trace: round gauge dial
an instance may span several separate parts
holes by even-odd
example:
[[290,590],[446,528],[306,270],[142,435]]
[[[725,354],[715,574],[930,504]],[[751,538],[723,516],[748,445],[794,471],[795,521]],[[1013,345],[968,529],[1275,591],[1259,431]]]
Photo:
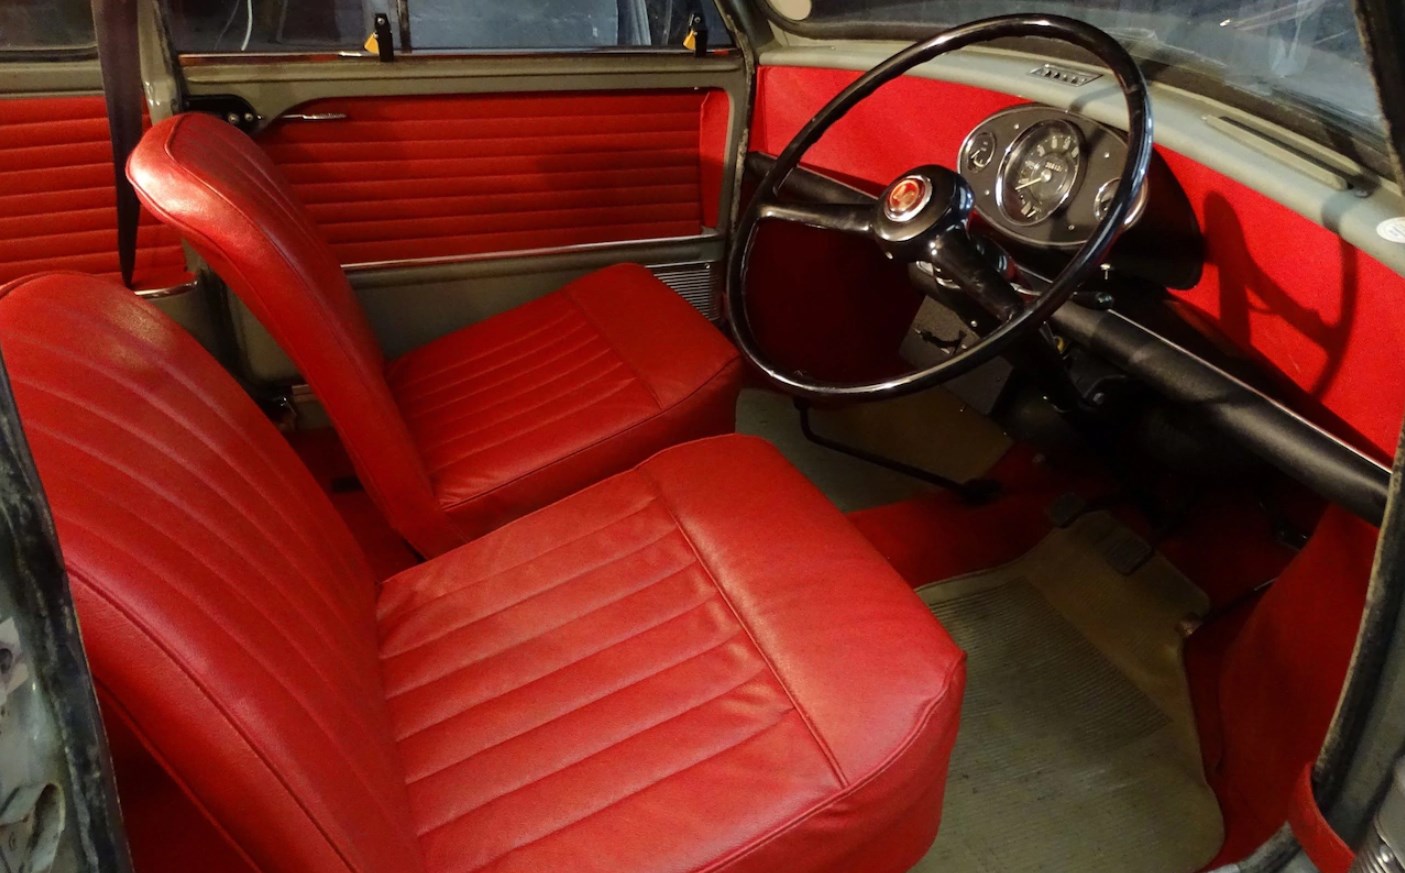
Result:
[[997,145],[994,135],[988,131],[979,131],[968,138],[965,147],[965,157],[971,168],[978,170],[983,170],[989,165],[995,156]]
[[1009,220],[1021,225],[1032,225],[1049,218],[1065,204],[1079,183],[1083,169],[1084,146],[1082,134],[1075,126],[1062,121],[1045,121],[1029,127],[1013,142],[1002,163],[997,191],[997,201],[1002,211]]
[[[1095,220],[1100,221],[1104,218],[1112,204],[1120,183],[1119,179],[1113,179],[1104,183],[1098,190],[1094,198],[1093,207]],[[1144,185],[1124,220],[1124,227],[1130,227],[1138,221],[1147,201],[1147,189]]]

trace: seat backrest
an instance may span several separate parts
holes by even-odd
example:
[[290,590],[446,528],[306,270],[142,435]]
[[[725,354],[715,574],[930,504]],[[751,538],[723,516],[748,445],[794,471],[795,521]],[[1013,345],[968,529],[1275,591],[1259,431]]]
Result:
[[128,174],[144,204],[161,220],[175,226],[262,323],[297,366],[322,403],[342,439],[367,490],[395,528],[424,554],[439,554],[462,541],[435,500],[429,478],[387,384],[381,351],[347,278],[332,251],[280,172],[250,138],[225,122],[198,112],[167,119],[149,130],[129,160]]
[[[284,440],[241,389],[182,328],[117,284],[78,274],[53,272],[0,288],[0,348],[55,523],[106,719],[119,718],[258,870],[294,873],[400,873],[423,868],[380,682],[375,615],[376,583],[350,532]],[[141,813],[141,797],[122,798],[129,815]]]

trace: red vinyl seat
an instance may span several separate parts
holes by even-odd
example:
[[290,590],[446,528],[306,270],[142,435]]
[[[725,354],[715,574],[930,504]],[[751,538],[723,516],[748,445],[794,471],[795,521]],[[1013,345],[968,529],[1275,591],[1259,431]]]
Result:
[[[964,657],[914,594],[851,525],[765,442],[725,435],[678,446],[378,585],[329,501],[262,413],[186,332],[120,286],[76,274],[46,274],[0,290],[0,346],[56,525],[109,731],[124,740],[117,777],[140,871],[251,870],[293,873],[461,873],[472,871],[788,871],[792,873],[901,873],[934,839],[964,681]],[[163,772],[172,797],[160,798],[123,774]]]
[[435,555],[633,464],[671,444],[732,430],[742,370],[736,351],[698,312],[641,266],[619,265],[585,276],[546,297],[432,342],[387,364],[336,256],[275,166],[247,135],[210,116],[194,113],[166,120],[149,130],[129,161],[128,174],[149,210],[179,231],[263,323],[311,385],[349,451],[363,484],[396,530],[424,555]]

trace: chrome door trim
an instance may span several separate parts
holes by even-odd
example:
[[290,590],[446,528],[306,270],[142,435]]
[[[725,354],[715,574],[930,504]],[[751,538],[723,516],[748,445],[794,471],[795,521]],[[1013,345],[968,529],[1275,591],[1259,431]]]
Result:
[[294,112],[280,115],[273,121],[286,122],[323,122],[347,120],[349,114],[340,112],[304,113]]
[[615,250],[625,251],[668,244],[693,243],[705,243],[721,240],[722,236],[713,230],[701,234],[636,240],[627,240],[481,253],[420,258],[397,259],[346,264],[342,265],[347,274],[397,269],[458,264]]
[[[679,46],[605,46],[595,47],[548,49],[503,49],[429,50],[413,51],[397,56],[397,61],[410,60],[420,61],[480,59],[551,59],[587,56],[637,56],[694,58],[694,52]],[[177,58],[183,67],[302,63],[324,63],[354,61],[380,62],[376,55],[354,50],[327,50],[311,52],[222,52],[180,53]],[[726,57],[740,54],[739,49],[730,45],[708,49],[707,57]]]

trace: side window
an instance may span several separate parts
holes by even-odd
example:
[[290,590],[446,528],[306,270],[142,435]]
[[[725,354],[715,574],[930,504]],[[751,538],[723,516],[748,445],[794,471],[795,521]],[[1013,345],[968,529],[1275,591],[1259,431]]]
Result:
[[0,60],[6,55],[25,53],[64,52],[91,50],[94,44],[94,35],[90,0],[3,0],[0,4]]
[[288,52],[327,50],[358,51],[371,31],[375,14],[383,11],[395,19],[397,6],[408,9],[411,43],[416,51],[545,50],[682,46],[693,15],[701,13],[708,27],[710,45],[730,45],[730,38],[722,24],[713,0],[406,0],[400,3],[376,0],[166,0],[175,49],[183,53]]

